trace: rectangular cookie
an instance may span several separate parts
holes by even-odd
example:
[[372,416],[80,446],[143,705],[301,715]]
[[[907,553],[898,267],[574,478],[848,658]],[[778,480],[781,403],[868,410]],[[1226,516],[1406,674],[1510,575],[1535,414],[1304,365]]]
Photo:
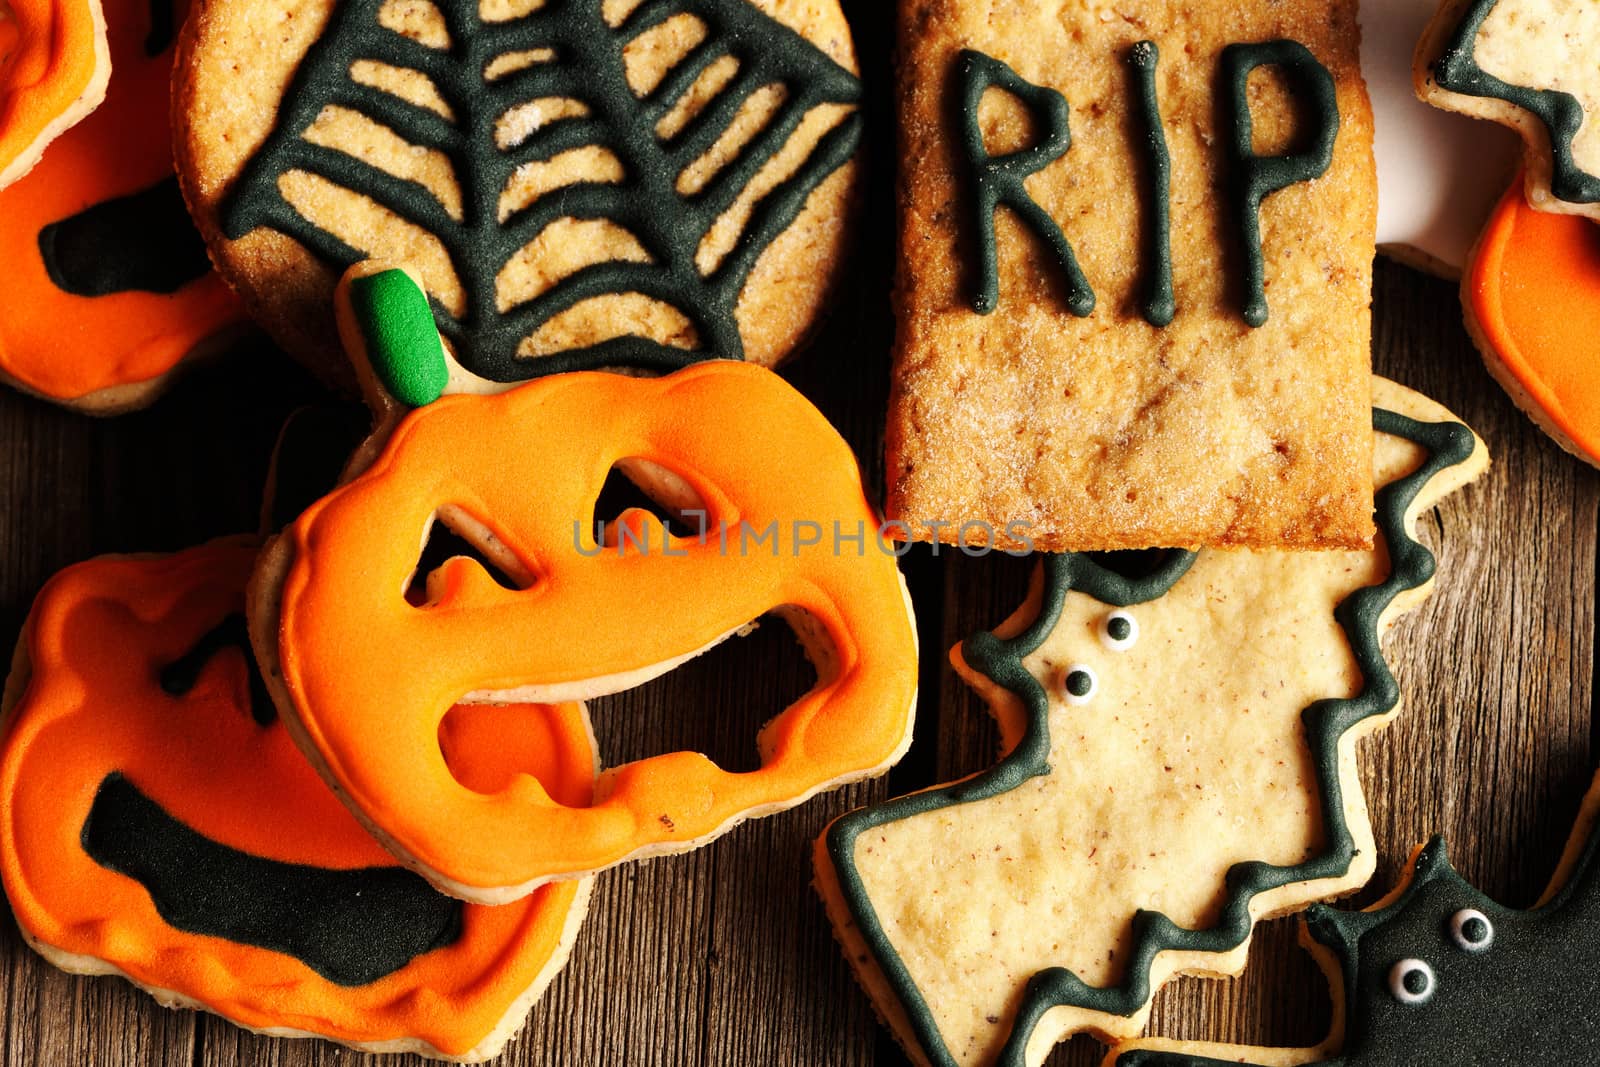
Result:
[[[1150,547],[1353,548],[1371,545],[1370,298],[1376,201],[1371,112],[1360,73],[1357,0],[1242,0],[1222,6],[1158,0],[904,0],[900,17],[901,213],[895,368],[886,435],[890,526],[916,540],[1056,551]],[[1251,316],[1248,220],[1259,217],[1261,287]],[[996,266],[986,287],[982,252],[991,202]],[[1265,196],[1257,213],[1244,207],[1252,175]],[[1161,263],[1170,262],[1170,307],[1164,306]],[[1062,149],[1060,93],[1071,147]],[[1153,88],[1160,123],[1150,123],[1149,96]],[[1250,113],[1238,127],[1240,93]],[[1158,196],[1166,170],[1171,196]]]

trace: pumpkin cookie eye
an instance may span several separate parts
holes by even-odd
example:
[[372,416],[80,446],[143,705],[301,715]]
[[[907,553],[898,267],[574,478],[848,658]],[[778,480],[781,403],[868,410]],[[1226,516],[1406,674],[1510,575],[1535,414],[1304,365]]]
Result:
[[1067,671],[1063,681],[1063,688],[1068,705],[1080,706],[1088,703],[1098,690],[1098,679],[1094,670],[1086,664],[1074,664]]
[[1395,963],[1389,972],[1388,981],[1391,995],[1402,1004],[1413,1005],[1425,1004],[1432,998],[1437,984],[1434,972],[1430,965],[1421,959],[1405,958]]
[[1102,619],[1100,627],[1100,641],[1109,650],[1118,652],[1125,651],[1133,646],[1138,639],[1139,629],[1137,621],[1131,613],[1119,610],[1110,613]]
[[1458,911],[1450,918],[1450,929],[1453,940],[1463,949],[1470,952],[1481,952],[1487,950],[1493,943],[1495,931],[1491,922],[1482,911],[1472,908],[1466,908]]

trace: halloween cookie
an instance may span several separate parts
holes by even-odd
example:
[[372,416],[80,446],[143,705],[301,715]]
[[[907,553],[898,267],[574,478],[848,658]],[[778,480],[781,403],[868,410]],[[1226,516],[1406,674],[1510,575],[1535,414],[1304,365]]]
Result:
[[1354,890],[1372,874],[1375,855],[1355,763],[1356,741],[1395,715],[1401,694],[1379,650],[1379,634],[1430,590],[1435,558],[1414,538],[1417,515],[1487,467],[1483,444],[1437,404],[1378,378],[1371,383],[1379,542],[1370,552],[1169,552],[1153,570],[1124,574],[1087,555],[1050,555],[1026,605],[995,632],[975,635],[951,653],[957,671],[981,694],[1000,723],[1005,755],[997,766],[974,777],[851,813],[834,823],[816,843],[817,884],[848,959],[894,1035],[921,1063],[1038,1065],[1060,1038],[1086,1030],[1113,1044],[1140,1033],[1154,992],[1174,973],[1234,974],[1243,966],[1254,921]]
[[914,0],[900,6],[901,223],[894,378],[887,430],[888,513],[921,539],[1049,551],[1211,545],[1269,548],[1361,548],[1370,544],[1369,311],[1375,199],[1371,114],[1360,74],[1356,2],[1145,3],[1136,19],[1073,0],[1036,0],[1010,5]]
[[347,266],[371,256],[418,269],[453,361],[488,389],[559,371],[613,366],[665,370],[707,358],[740,358],[770,366],[794,348],[814,324],[842,260],[860,126],[853,46],[837,0],[586,0],[538,5],[431,0],[202,0],[186,37],[178,87],[177,157],[186,195],[222,272],[281,344],[326,371],[344,370],[330,310],[334,284]]
[[1410,266],[1452,279],[1459,278],[1470,250],[1516,163],[1516,135],[1429,107],[1417,98],[1411,75],[1414,47],[1437,8],[1437,0],[1363,0],[1360,6],[1362,71],[1371,97],[1375,132],[1374,145],[1379,187],[1376,239],[1380,251]]
[[[590,371],[546,377],[496,395],[438,395],[451,381],[419,287],[399,270],[362,275],[359,267],[342,292],[355,349],[390,396],[425,405],[384,426],[347,483],[311,507],[265,551],[252,583],[251,626],[258,658],[291,731],[322,774],[393,853],[448,892],[485,903],[514,899],[549,881],[635,858],[695,848],[746,818],[793,806],[820,790],[885,771],[909,745],[917,676],[915,632],[894,555],[883,545],[851,451],[818,411],[774,373],[745,363],[709,360],[656,379]],[[451,774],[438,734],[440,719],[457,703],[576,700],[632,688],[738,633],[769,612],[791,625],[817,671],[815,688],[771,718],[752,741],[762,760],[758,770],[729,774],[697,752],[670,752],[606,770],[591,805],[575,806],[520,778],[492,791],[473,790]],[[597,536],[593,507],[608,472],[619,467],[693,521],[673,531],[651,512],[632,508]],[[439,522],[482,554],[449,559],[419,581],[419,547]]]
[[1568,451],[1592,464],[1600,462],[1600,371],[1594,359],[1595,338],[1600,335],[1600,226],[1588,218],[1535,211],[1525,200],[1520,178],[1506,191],[1481,236],[1462,281],[1461,294],[1467,328],[1494,377],[1529,416]]
[[[362,830],[296,750],[253,670],[243,618],[244,586],[259,544],[239,537],[164,557],[104,557],[69,568],[48,583],[28,617],[6,689],[6,720],[0,762],[0,872],[23,937],[51,962],[74,973],[123,975],[168,1005],[207,1009],[260,1033],[322,1036],[356,1047],[470,1061],[492,1057],[520,1026],[530,1006],[564,962],[588,902],[589,882],[566,881],[504,908],[480,908],[443,896],[398,864]],[[489,795],[524,777],[569,805],[589,801],[596,763],[582,705],[457,708],[442,719],[440,742],[447,768],[462,786]],[[516,724],[511,738],[496,736],[507,721]]]
[[1600,995],[1600,844],[1594,829],[1600,791],[1593,785],[1551,884],[1534,908],[1525,911],[1503,907],[1473,888],[1450,865],[1442,839],[1435,838],[1414,853],[1407,879],[1388,897],[1364,912],[1345,912],[1319,905],[1307,911],[1302,940],[1322,964],[1334,986],[1335,1021],[1328,1039],[1310,1050],[1152,1040],[1142,1041],[1107,1067],[1220,1067],[1225,1064],[1314,1064],[1320,1067],[1405,1067],[1422,1063],[1483,1064],[1547,1062],[1574,1064],[1600,1062],[1600,1030],[1594,1026],[1593,1007]]
[[1600,129],[1592,114],[1600,107],[1600,70],[1592,60],[1600,42],[1600,10],[1586,0],[1446,0],[1417,46],[1413,75],[1418,96],[1435,106],[1512,127],[1525,143],[1525,190],[1530,203],[1540,211],[1585,215],[1600,222]]
[[107,414],[146,404],[162,390],[182,361],[209,348],[219,334],[243,321],[238,303],[210,266],[203,244],[185,210],[172,169],[168,102],[176,28],[184,13],[183,0],[105,0],[109,40],[116,71],[103,106],[60,138],[29,176],[0,192],[0,263],[5,263],[6,297],[0,304],[0,381],[91,413]]
[[95,109],[104,98],[111,67],[104,17],[99,0],[7,0],[0,8],[0,189],[24,176],[37,162],[48,144]]

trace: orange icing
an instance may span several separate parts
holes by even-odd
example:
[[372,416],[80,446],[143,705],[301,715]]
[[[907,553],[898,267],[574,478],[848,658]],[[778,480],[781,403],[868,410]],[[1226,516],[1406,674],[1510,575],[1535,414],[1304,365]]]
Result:
[[[895,759],[908,739],[916,681],[916,644],[894,558],[874,544],[877,519],[865,498],[853,454],[821,414],[775,374],[753,365],[716,360],[652,380],[597,372],[551,376],[494,396],[447,396],[406,416],[371,468],[309,509],[289,531],[293,554],[282,586],[279,647],[283,680],[310,743],[349,802],[383,828],[389,845],[460,886],[507,888],[616,863],[646,848],[683,848],[760,809],[794,804],[829,783],[870,772]],[[641,671],[694,652],[782,604],[808,611],[837,650],[815,688],[769,722],[757,738],[763,766],[750,773],[728,774],[700,753],[677,751],[614,768],[603,774],[593,807],[576,808],[551,797],[530,777],[477,793],[453,778],[440,751],[437,724],[450,706],[470,693],[569,683]],[[652,460],[684,477],[708,511],[709,538],[673,538],[673,556],[663,555],[660,520],[635,511],[633,527],[652,530],[649,553],[598,548],[592,539],[594,502],[614,462],[631,457]],[[403,599],[427,525],[441,507],[458,508],[485,525],[535,580],[524,590],[504,590],[473,561],[456,558],[435,572],[426,606]],[[775,521],[782,532],[779,556],[767,545],[738,554],[739,521],[759,532]],[[825,542],[791,555],[790,523],[821,523]],[[866,550],[832,550],[832,522],[849,535],[864,527]],[[719,546],[719,523],[730,531],[726,555]]]
[[[169,372],[203,340],[244,319],[235,298],[218,276],[211,272],[170,294],[130,291],[89,298],[61,291],[49,278],[38,244],[41,229],[101,202],[147,189],[173,174],[168,105],[174,50],[171,46],[154,58],[145,55],[144,42],[150,23],[150,0],[105,0],[115,70],[104,105],[54,143],[31,173],[0,193],[0,274],[5,280],[0,306],[0,371],[34,392],[69,401],[106,388],[147,381]],[[175,20],[182,24],[184,0],[176,0]]]
[[[486,1037],[536,978],[555,952],[580,883],[560,882],[503,909],[466,905],[461,938],[364,987],[336,986],[291,956],[171,928],[159,917],[143,885],[94,863],[79,841],[96,790],[107,773],[118,769],[144,793],[195,830],[235,849],[288,862],[344,869],[393,863],[306,763],[280,724],[261,727],[250,716],[246,665],[236,648],[217,654],[186,697],[172,697],[159,688],[158,674],[229,614],[244,610],[244,585],[257,554],[255,541],[236,537],[161,558],[102,558],[71,567],[54,578],[39,596],[23,632],[33,673],[6,726],[0,763],[0,872],[19,922],[31,938],[62,951],[105,960],[142,985],[174,991],[248,1027],[292,1027],[355,1043],[419,1037],[445,1053],[463,1055]],[[566,803],[583,804],[592,796],[593,760],[581,706],[465,707],[453,716],[458,764],[491,781],[511,773],[498,749],[481,744],[481,717],[494,713],[545,743],[526,747],[517,770],[531,772]]]
[[1600,334],[1600,225],[1584,217],[1535,211],[1526,201],[1520,174],[1512,183],[1491,216],[1462,280],[1462,297],[1483,341],[1551,422],[1589,457],[1600,457],[1600,366],[1593,351]]
[[0,173],[47,142],[64,114],[94,89],[96,81],[104,77],[105,56],[99,44],[99,5],[93,0],[6,0],[11,19],[0,21]]

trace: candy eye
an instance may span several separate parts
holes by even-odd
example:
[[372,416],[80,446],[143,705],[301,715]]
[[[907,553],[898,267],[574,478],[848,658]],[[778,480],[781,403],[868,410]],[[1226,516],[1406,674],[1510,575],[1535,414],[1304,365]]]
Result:
[[1100,641],[1108,650],[1120,652],[1132,647],[1140,635],[1137,620],[1127,611],[1113,611],[1101,620],[1100,633]]
[[1454,913],[1450,921],[1450,928],[1453,939],[1462,948],[1470,952],[1481,952],[1489,948],[1494,939],[1494,927],[1486,915],[1477,909],[1467,908]]
[[1431,966],[1425,961],[1414,958],[1406,958],[1395,963],[1391,969],[1388,976],[1390,992],[1401,1003],[1409,1005],[1421,1005],[1430,1000],[1435,990],[1436,980]]
[[1098,679],[1092,668],[1084,664],[1075,664],[1069,668],[1065,676],[1063,687],[1067,703],[1074,706],[1086,704],[1094,695],[1098,687]]

